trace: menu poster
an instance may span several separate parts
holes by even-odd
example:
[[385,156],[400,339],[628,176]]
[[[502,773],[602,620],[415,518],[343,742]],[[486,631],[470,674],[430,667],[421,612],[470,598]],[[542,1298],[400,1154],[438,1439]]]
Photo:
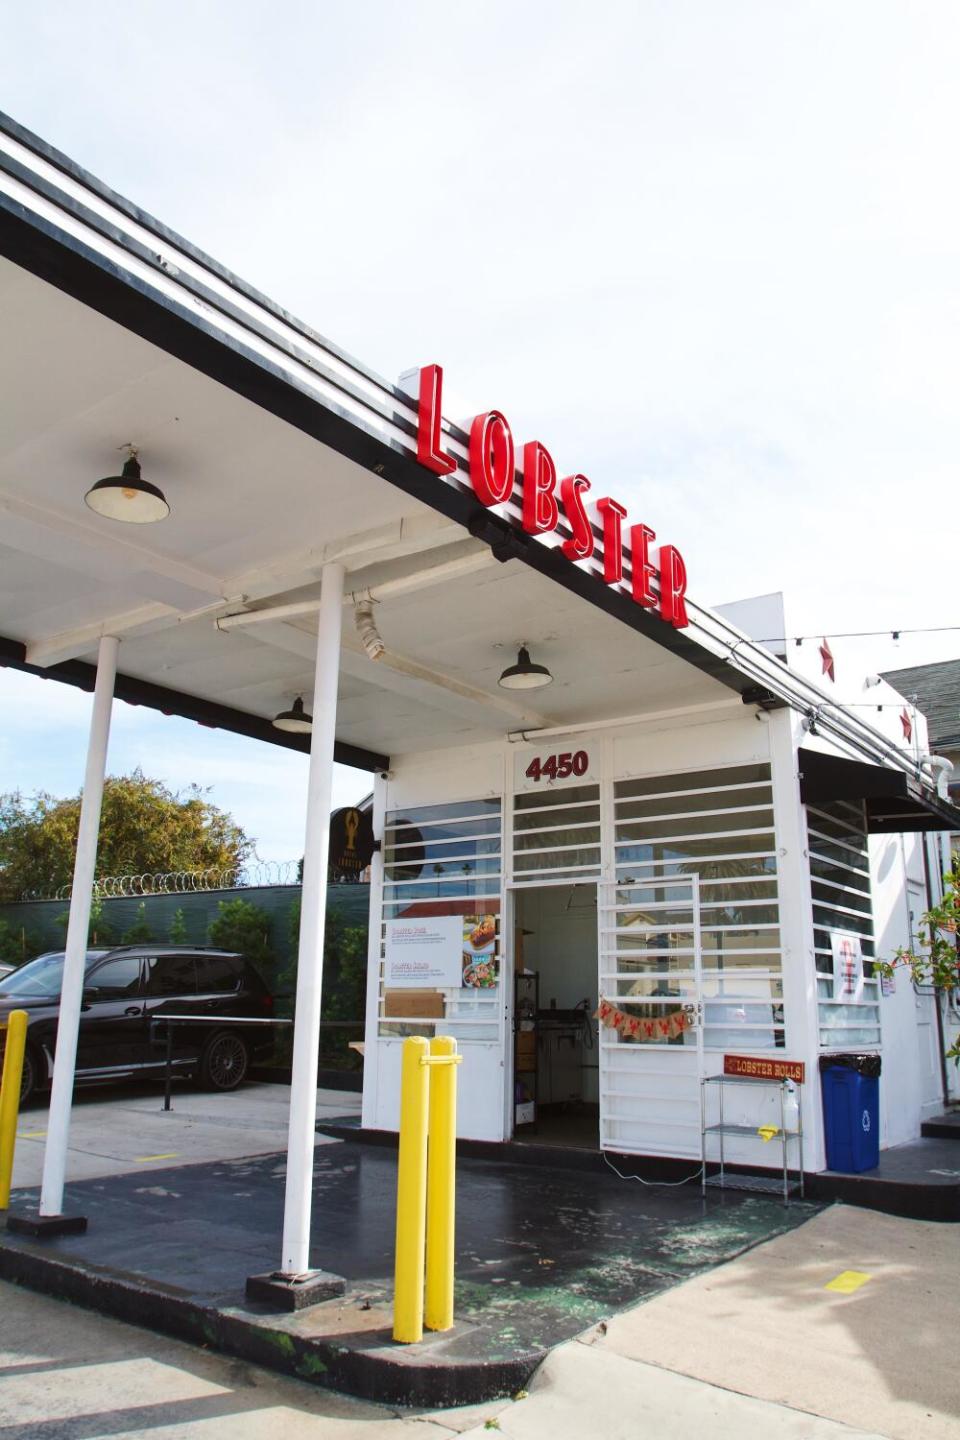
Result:
[[462,917],[462,984],[463,988],[490,989],[497,987],[499,982],[499,963],[496,951],[497,921],[494,915],[472,915]]
[[831,945],[833,956],[833,1001],[857,1002],[862,999],[864,972],[860,937],[855,934],[836,931],[831,931]]
[[447,988],[460,987],[462,970],[463,916],[439,916],[413,919],[387,920],[386,925],[385,958],[385,988]]

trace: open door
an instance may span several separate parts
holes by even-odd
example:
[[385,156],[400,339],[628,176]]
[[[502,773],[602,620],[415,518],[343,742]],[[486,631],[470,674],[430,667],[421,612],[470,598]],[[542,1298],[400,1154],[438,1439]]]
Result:
[[600,1148],[630,1153],[700,1158],[700,1084],[703,1071],[700,908],[698,876],[688,876],[602,886],[599,910],[600,995],[629,1019],[618,1028],[600,1026]]

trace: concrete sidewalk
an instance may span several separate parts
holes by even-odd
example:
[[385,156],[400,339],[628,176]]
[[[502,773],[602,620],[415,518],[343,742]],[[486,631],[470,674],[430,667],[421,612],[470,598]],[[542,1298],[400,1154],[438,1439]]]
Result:
[[[84,1087],[76,1092],[71,1123],[66,1175],[71,1182],[187,1164],[251,1156],[281,1150],[286,1144],[290,1090],[285,1084],[249,1083],[227,1094],[205,1092],[181,1081],[174,1086],[171,1111],[163,1112],[163,1086],[149,1083]],[[14,1189],[40,1185],[47,1128],[47,1105],[35,1104],[20,1113],[13,1176]],[[336,1090],[317,1090],[318,1121],[360,1113],[360,1094]],[[317,1144],[332,1143],[320,1135]]]
[[[960,1275],[960,1241],[954,1226],[898,1218],[837,1204],[798,1229],[782,1235],[721,1266],[612,1319],[594,1343],[605,1351],[750,1395],[905,1440],[954,1440],[960,1432],[960,1367],[955,1354]],[[851,1278],[838,1289],[827,1288],[843,1274]]]
[[727,1440],[762,1434],[768,1440],[872,1440],[868,1436],[831,1421],[720,1389],[574,1341],[554,1352],[536,1376],[525,1399],[452,1410],[415,1413],[350,1399],[166,1338],[0,1283],[0,1440],[202,1440],[257,1440],[281,1434],[285,1440],[419,1440],[479,1440],[497,1431],[513,1440],[631,1440],[644,1433],[662,1440],[688,1440],[691,1435]]

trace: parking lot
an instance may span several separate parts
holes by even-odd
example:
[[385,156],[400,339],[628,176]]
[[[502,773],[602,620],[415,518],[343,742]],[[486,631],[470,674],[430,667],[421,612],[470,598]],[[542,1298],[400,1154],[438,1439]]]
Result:
[[[174,1086],[171,1111],[163,1111],[163,1087],[155,1083],[129,1083],[87,1087],[77,1090],[71,1124],[67,1174],[68,1182],[286,1150],[289,1086],[254,1082],[228,1093],[205,1092],[181,1082]],[[47,1104],[36,1102],[20,1114],[13,1175],[13,1187],[33,1187],[41,1182],[47,1123]],[[360,1095],[352,1091],[318,1090],[317,1120],[356,1114],[360,1108]],[[318,1135],[318,1145],[334,1143]]]

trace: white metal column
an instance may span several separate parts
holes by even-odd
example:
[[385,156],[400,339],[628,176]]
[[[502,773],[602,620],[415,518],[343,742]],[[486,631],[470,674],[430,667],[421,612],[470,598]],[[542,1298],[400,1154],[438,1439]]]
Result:
[[[384,854],[382,847],[371,856],[368,925],[367,978],[364,1040],[366,1048],[364,1058],[361,1124],[365,1128],[376,1128],[379,1099],[379,1023],[384,883]],[[384,837],[388,781],[378,773],[373,782],[372,823],[374,837]]]
[[39,1212],[44,1217],[61,1215],[74,1081],[79,1020],[82,1002],[89,924],[110,723],[119,643],[115,637],[103,637],[100,641],[71,896],[52,1087]]
[[286,1275],[299,1275],[308,1272],[316,1116],[316,1102],[329,839],[343,598],[344,566],[331,562],[322,571],[313,703],[313,724],[310,753],[297,980],[281,1272]]

